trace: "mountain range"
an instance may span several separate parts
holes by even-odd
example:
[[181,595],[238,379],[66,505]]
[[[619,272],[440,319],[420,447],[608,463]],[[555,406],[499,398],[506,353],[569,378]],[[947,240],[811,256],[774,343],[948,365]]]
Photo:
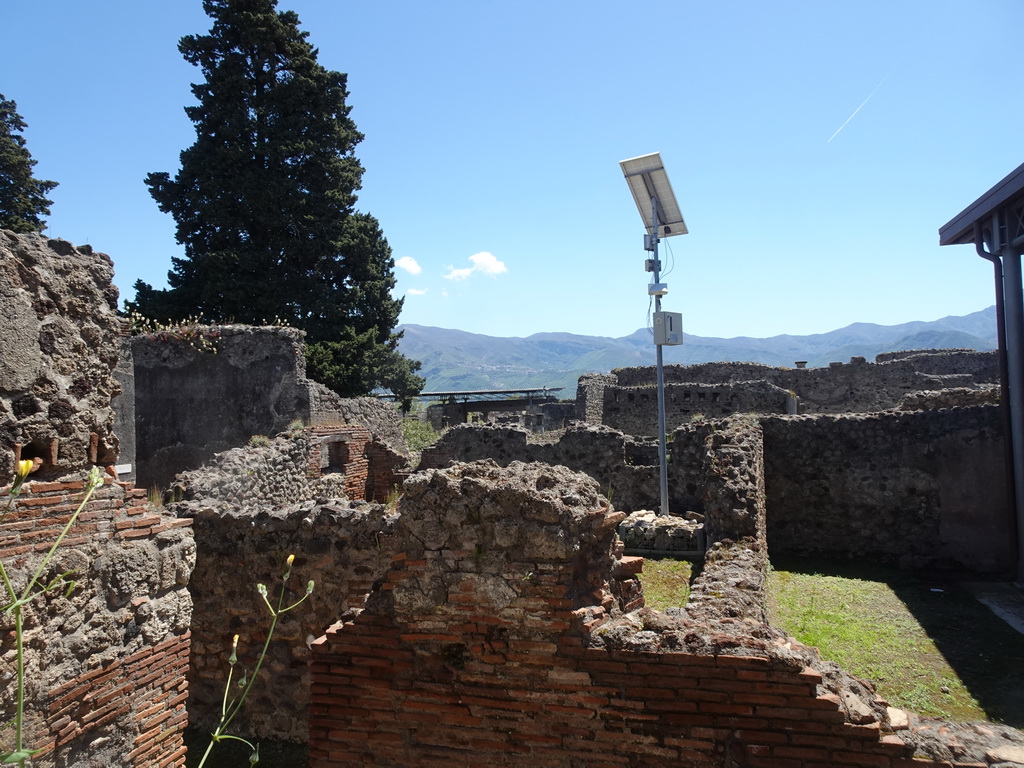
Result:
[[[625,337],[617,338],[546,332],[524,337],[494,337],[458,330],[408,324],[399,327],[405,333],[398,346],[403,354],[422,363],[420,374],[426,377],[425,392],[546,387],[563,387],[562,398],[573,398],[578,377],[586,373],[603,373],[618,367],[654,365],[655,352],[650,331],[643,328]],[[997,347],[995,307],[963,316],[951,316],[929,322],[916,321],[889,326],[858,322],[832,332],[802,336],[780,335],[767,338],[742,337],[728,338],[703,337],[685,334],[683,345],[663,347],[665,364],[690,364],[726,361],[758,362],[776,366],[793,366],[796,361],[807,361],[808,366],[819,366],[861,355],[871,361],[879,353],[913,349],[964,348],[987,350]]]

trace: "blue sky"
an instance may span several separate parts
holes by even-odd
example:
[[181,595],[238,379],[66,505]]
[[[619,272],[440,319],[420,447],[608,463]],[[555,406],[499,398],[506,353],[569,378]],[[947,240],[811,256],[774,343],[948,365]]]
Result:
[[[645,326],[648,307],[641,222],[617,161],[661,151],[691,234],[666,240],[669,289],[662,308],[682,313],[687,333],[722,337],[820,333],[858,321],[888,324],[966,314],[993,304],[992,268],[965,246],[939,248],[937,229],[1023,161],[1020,137],[1024,108],[1013,64],[1024,14],[1020,0],[879,0],[797,2],[655,0],[642,4],[596,0],[481,0],[344,2],[340,0],[281,0],[278,8],[296,10],[325,67],[348,73],[352,116],[366,138],[356,151],[366,170],[358,207],[377,216],[398,260],[398,294],[407,296],[401,321],[505,337],[551,330],[619,338]],[[176,51],[180,36],[210,29],[199,0],[0,0],[5,39],[0,55],[0,93],[17,102],[39,178],[58,180],[48,233],[110,254],[123,298],[138,277],[161,287],[177,247],[172,217],[158,212],[142,181],[148,171],[176,171],[179,152],[195,140],[184,110],[199,74]]]

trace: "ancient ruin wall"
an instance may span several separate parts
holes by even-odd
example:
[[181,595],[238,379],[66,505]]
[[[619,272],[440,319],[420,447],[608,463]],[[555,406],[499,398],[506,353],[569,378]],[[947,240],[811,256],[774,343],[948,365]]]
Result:
[[197,467],[217,452],[244,444],[252,435],[274,435],[286,429],[291,420],[309,420],[309,395],[304,374],[304,360],[300,353],[301,331],[289,328],[253,328],[245,326],[198,327],[193,334],[157,333],[134,337],[132,345],[136,393],[136,433],[138,481],[142,487],[165,487],[177,472]]
[[78,248],[63,240],[49,240],[38,234],[18,235],[5,230],[0,231],[0,333],[0,441],[0,483],[12,481],[16,458],[40,458],[44,473],[70,472],[93,463],[112,464],[117,458],[117,440],[113,437],[111,399],[120,389],[110,374],[118,359],[120,323],[116,315],[117,292],[111,283],[113,268],[110,258],[85,246]]
[[[196,556],[190,525],[147,503],[145,493],[106,477],[41,575],[44,584],[64,574],[75,582],[73,590],[56,589],[26,604],[27,744],[43,750],[31,763],[41,767],[126,765],[176,767],[184,765],[185,699],[191,601],[185,588]],[[110,258],[59,240],[2,232],[0,236],[0,286],[5,310],[0,317],[4,333],[0,393],[0,483],[11,481],[15,459],[35,459],[37,467],[0,521],[0,556],[14,585],[24,586],[81,502],[88,465],[103,464],[112,473],[118,445],[112,434],[111,398],[119,389],[112,375],[117,360],[120,324],[114,313],[117,297]],[[4,723],[13,717],[15,655],[12,617],[5,611],[0,639],[0,679],[7,681],[0,696]],[[0,738],[6,750],[13,729],[6,729]]]
[[772,417],[762,419],[765,438],[765,467],[768,503],[768,540],[772,554],[819,554],[898,559],[906,565],[954,564],[982,571],[1005,571],[1013,568],[1012,521],[1006,499],[1002,430],[997,406],[979,406],[946,410],[835,416]]
[[[874,412],[896,407],[904,396],[912,392],[958,387],[976,387],[998,383],[998,362],[995,352],[934,351],[896,358],[884,363],[866,363],[863,358],[853,358],[849,364],[836,363],[824,368],[780,368],[754,363],[709,363],[689,366],[675,365],[665,366],[666,391],[671,391],[675,385],[686,385],[697,392],[696,385],[728,387],[722,391],[735,398],[746,388],[750,389],[752,401],[735,409],[767,413],[789,412],[770,398],[762,403],[764,382],[795,395],[800,400],[800,413]],[[613,372],[614,381],[581,379],[578,396],[587,402],[588,408],[578,416],[593,424],[612,424],[605,410],[607,389],[618,387],[632,393],[635,414],[630,414],[628,396],[612,402],[615,423],[623,424],[622,430],[634,434],[651,434],[649,409],[654,401],[654,367],[619,368]],[[670,430],[697,409],[687,406],[669,421]],[[708,415],[728,415],[719,408]],[[643,425],[644,432],[633,432],[638,426]],[[647,402],[640,396],[644,389],[647,393]]]
[[[765,493],[763,436],[761,427],[756,417],[744,416],[718,422],[708,426],[703,438],[704,447],[700,488],[705,504],[705,517],[708,541],[712,543],[726,539],[750,538],[763,548],[765,540]],[[681,440],[683,433],[677,431],[673,442]]]
[[[623,563],[615,557],[614,528],[619,519],[590,479],[557,466],[480,463],[418,473],[407,482],[397,532],[401,547],[382,583],[373,589],[363,611],[354,611],[313,644],[310,766],[403,765],[604,766],[667,764],[725,767],[804,768],[837,765],[918,768],[946,765],[956,738],[950,725],[919,739],[918,720],[872,699],[871,689],[821,662],[814,652],[750,615],[744,601],[719,600],[728,610],[715,612],[696,605],[669,613],[625,609]],[[705,592],[747,590],[745,572],[763,570],[754,539],[739,543],[719,542],[711,565],[720,578]],[[956,762],[977,766],[995,741],[1005,753],[1024,744],[1021,733],[992,725],[985,746],[957,744]],[[718,448],[745,443],[740,434]],[[923,759],[910,760],[917,748]]]
[[179,476],[169,491],[182,500],[171,505],[178,515],[194,523],[198,553],[190,588],[197,597],[192,623],[189,716],[193,726],[212,728],[218,718],[232,635],[240,634],[238,660],[252,670],[269,622],[269,614],[255,588],[261,582],[274,594],[289,554],[295,554],[289,597],[300,597],[309,579],[316,581],[314,591],[302,606],[284,616],[252,694],[231,732],[303,743],[307,735],[306,713],[309,701],[309,643],[350,607],[359,607],[374,581],[384,574],[394,548],[394,511],[363,500],[368,496],[382,499],[405,476],[390,446],[372,439],[366,427],[348,425],[296,429],[273,440],[224,452],[200,469]]
[[376,441],[386,443],[399,452],[408,451],[402,427],[402,415],[394,403],[374,397],[342,398],[330,390],[315,382],[310,382],[311,398],[311,413],[310,417],[312,425],[359,425],[367,428]]
[[313,592],[304,604],[283,616],[264,666],[243,711],[235,721],[232,732],[260,739],[271,738],[304,743],[308,735],[306,715],[310,692],[309,644],[349,608],[359,607],[374,581],[385,571],[393,550],[395,517],[378,504],[325,499],[260,511],[198,508],[193,518],[199,550],[191,587],[197,597],[193,619],[189,711],[190,722],[201,728],[213,728],[218,718],[233,634],[239,634],[238,658],[244,669],[253,669],[271,618],[257,591],[256,584],[267,584],[272,600],[276,597],[287,556],[295,554],[288,595],[289,602],[301,596],[311,578],[315,583]]
[[243,445],[253,436],[272,436],[286,430],[295,421],[308,425],[358,424],[368,428],[375,440],[386,442],[399,451],[405,448],[400,416],[393,405],[374,398],[343,398],[305,377],[303,333],[294,328],[238,326],[198,326],[180,330],[145,334],[133,338],[138,479],[139,486],[165,488],[177,473],[198,467],[216,453]]
[[[765,381],[755,381],[742,383],[706,384],[665,384],[665,414],[669,431],[696,418],[722,418],[738,413],[786,413],[789,402],[793,399],[786,390]],[[626,434],[657,436],[658,430],[657,391],[651,387],[627,387],[606,385],[604,389],[603,423]]]
[[604,405],[604,387],[617,384],[616,376],[612,374],[585,374],[578,379],[575,403],[575,416],[576,420],[595,425],[601,424]]
[[[567,429],[556,442],[531,442],[527,431],[518,428],[463,425],[448,430],[435,445],[423,451],[419,468],[438,468],[447,466],[454,461],[465,462],[491,458],[503,467],[514,461],[549,463],[584,472],[596,480],[604,493],[612,499],[617,508],[627,511],[658,508],[660,496],[657,445],[652,440],[632,438],[608,427],[591,427],[577,424]],[[670,485],[672,492],[670,508],[701,511],[704,505],[699,491],[703,444],[699,438],[691,444],[689,438],[673,439],[671,448]],[[692,425],[681,432],[686,435],[703,433],[700,425]]]
[[[185,708],[191,602],[186,586],[196,557],[190,524],[149,505],[143,492],[109,481],[96,492],[43,576],[44,583],[70,570],[76,586],[69,596],[60,590],[28,604],[26,665],[29,709],[28,745],[45,751],[31,763],[42,768],[101,765],[185,765],[182,735],[187,719]],[[58,480],[27,483],[17,504],[0,524],[0,554],[16,584],[23,584],[79,504],[84,485],[80,475],[69,475]],[[13,680],[13,624],[5,617],[0,672],[5,680]],[[14,685],[7,685],[0,700],[8,717],[13,710]]]

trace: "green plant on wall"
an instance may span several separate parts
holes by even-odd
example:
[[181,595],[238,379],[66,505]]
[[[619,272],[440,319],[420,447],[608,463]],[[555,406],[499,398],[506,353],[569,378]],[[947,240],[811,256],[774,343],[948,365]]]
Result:
[[[14,718],[3,727],[14,726],[13,750],[0,753],[0,764],[24,766],[38,750],[27,748],[25,741],[25,697],[24,608],[38,596],[61,589],[69,596],[76,583],[70,579],[71,572],[61,573],[44,584],[42,579],[56,551],[78,519],[82,511],[98,486],[102,484],[102,473],[98,467],[93,467],[87,479],[82,500],[22,589],[16,589],[11,573],[0,559],[0,577],[3,583],[5,602],[2,608],[3,614],[13,616],[15,631],[16,697]],[[11,511],[27,477],[34,467],[33,460],[18,461],[16,477],[8,494],[8,499],[0,520]]]

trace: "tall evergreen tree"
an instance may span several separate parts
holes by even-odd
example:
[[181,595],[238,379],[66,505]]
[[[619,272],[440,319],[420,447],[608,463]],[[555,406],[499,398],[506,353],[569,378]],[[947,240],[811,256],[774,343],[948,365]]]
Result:
[[307,332],[307,364],[309,375],[345,395],[364,394],[378,386],[406,395],[420,391],[424,380],[414,375],[420,365],[400,355],[394,330],[403,301],[390,297],[395,283],[392,252],[375,219],[354,209],[363,169],[353,151],[362,138],[349,114],[345,74],[322,68],[294,11],[277,12],[275,0],[204,0],[204,9],[214,22],[208,35],[182,37],[178,47],[186,60],[201,69],[206,81],[191,87],[199,105],[185,108],[198,134],[193,145],[181,153],[181,168],[173,179],[166,173],[150,173],[145,181],[161,210],[173,214],[185,257],[174,259],[167,290],[156,290],[139,280],[134,308],[156,320],[198,315],[208,320],[258,323],[277,318]]
[[52,202],[45,196],[57,186],[57,182],[36,179],[31,172],[36,163],[27,149],[25,139],[21,134],[27,126],[17,111],[17,104],[0,94],[0,227],[23,233],[41,231],[45,226],[45,222],[41,217],[49,215]]

